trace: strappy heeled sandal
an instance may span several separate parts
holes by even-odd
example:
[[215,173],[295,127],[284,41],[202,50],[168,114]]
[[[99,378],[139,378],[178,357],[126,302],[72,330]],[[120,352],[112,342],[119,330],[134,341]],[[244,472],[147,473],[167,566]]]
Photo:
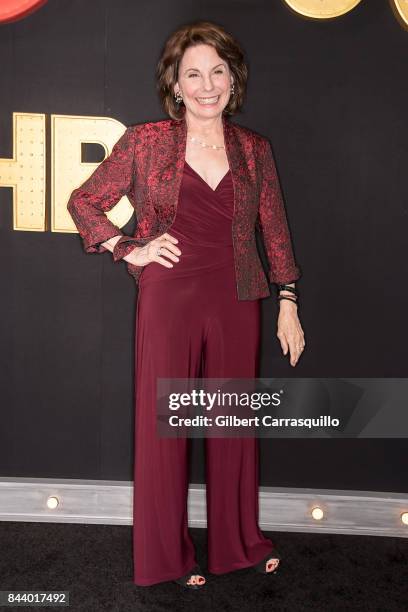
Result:
[[194,575],[201,575],[204,579],[204,575],[198,564],[195,567],[182,577],[172,581],[181,585],[186,588],[191,589],[199,589],[206,585],[206,581],[201,584],[188,584],[188,580]]
[[[278,551],[274,548],[266,557],[257,564],[253,566],[256,571],[263,574],[276,574],[280,565],[281,556]],[[268,572],[266,569],[267,562],[274,559],[279,559],[279,562],[274,570]]]

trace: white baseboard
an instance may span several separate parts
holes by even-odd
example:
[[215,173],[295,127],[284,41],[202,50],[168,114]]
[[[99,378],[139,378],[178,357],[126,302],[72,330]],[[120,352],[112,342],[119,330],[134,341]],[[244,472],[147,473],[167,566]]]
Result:
[[[320,532],[327,533],[356,534],[399,537],[408,537],[408,526],[401,521],[402,512],[408,513],[408,495],[399,493],[335,490],[322,490],[294,488],[259,487],[259,525],[262,530],[270,531]],[[0,478],[0,520],[5,521],[87,523],[132,525],[133,482],[63,479],[21,478]],[[188,501],[189,526],[206,528],[206,500],[205,485],[190,485]],[[313,518],[310,511],[317,506],[323,510],[323,517],[320,521]],[[49,496],[57,497],[59,503],[55,509],[47,508],[47,500]]]

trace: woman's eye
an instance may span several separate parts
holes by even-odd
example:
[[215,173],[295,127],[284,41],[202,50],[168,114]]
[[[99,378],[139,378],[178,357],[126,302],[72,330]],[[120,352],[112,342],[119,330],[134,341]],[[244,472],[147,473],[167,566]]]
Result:
[[[188,78],[198,76],[197,73],[190,73],[188,76],[190,77]],[[222,69],[218,69],[214,72],[218,73],[223,74],[224,71]]]

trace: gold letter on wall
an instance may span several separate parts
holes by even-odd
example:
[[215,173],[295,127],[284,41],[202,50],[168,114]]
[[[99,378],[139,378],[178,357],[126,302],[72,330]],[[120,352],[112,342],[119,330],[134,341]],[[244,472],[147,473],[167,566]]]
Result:
[[13,112],[13,155],[12,159],[0,158],[0,187],[13,187],[13,229],[25,231],[45,231],[45,154],[46,150],[45,131],[45,115],[43,114]]
[[[67,209],[67,202],[72,191],[79,186],[89,177],[100,163],[85,163],[81,161],[81,143],[99,143],[106,150],[106,155],[110,154],[114,144],[122,135],[127,127],[113,118],[80,116],[51,115],[52,164],[51,207],[51,231],[60,232],[78,232]],[[133,207],[125,195],[113,209],[106,213],[109,219],[116,225],[121,228],[128,222],[134,211]]]

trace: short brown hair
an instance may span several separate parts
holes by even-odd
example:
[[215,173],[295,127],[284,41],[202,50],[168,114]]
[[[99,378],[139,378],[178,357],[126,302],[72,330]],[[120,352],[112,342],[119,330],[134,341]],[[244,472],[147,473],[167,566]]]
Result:
[[242,106],[244,99],[248,74],[248,69],[244,59],[243,51],[237,41],[219,25],[206,21],[199,21],[179,27],[167,40],[158,63],[156,73],[158,94],[163,107],[167,114],[174,119],[180,119],[184,113],[184,108],[175,101],[174,94],[174,86],[178,79],[178,68],[184,53],[188,47],[200,44],[207,44],[213,46],[220,57],[227,62],[234,78],[234,92],[223,112],[228,115],[232,115],[238,112]]

